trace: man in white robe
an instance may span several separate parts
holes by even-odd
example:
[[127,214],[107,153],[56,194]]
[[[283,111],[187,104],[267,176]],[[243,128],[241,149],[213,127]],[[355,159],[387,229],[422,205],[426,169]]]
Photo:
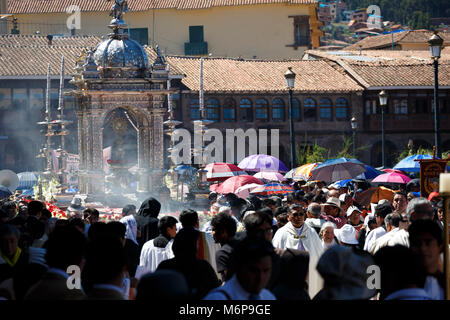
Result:
[[177,220],[173,217],[169,216],[163,216],[160,220],[158,224],[160,235],[154,239],[147,241],[143,246],[140,257],[140,262],[138,267],[135,276],[138,280],[143,275],[147,273],[153,273],[161,262],[171,258],[171,253],[172,243],[177,231],[176,226]]
[[289,222],[275,233],[272,243],[275,248],[286,249],[288,248],[301,250],[309,252],[310,257],[308,279],[308,292],[311,299],[323,288],[323,280],[316,268],[318,261],[324,250],[323,249],[320,239],[315,230],[304,223],[306,214],[304,208],[298,205],[294,204],[289,207],[288,218]]

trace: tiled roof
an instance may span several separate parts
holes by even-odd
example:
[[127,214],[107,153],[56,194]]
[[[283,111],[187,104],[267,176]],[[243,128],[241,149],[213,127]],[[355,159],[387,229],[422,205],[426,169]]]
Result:
[[[431,61],[426,62],[399,60],[393,60],[395,61],[369,62],[342,61],[339,63],[357,77],[365,87],[370,87],[411,86],[415,87],[427,86],[431,87],[434,83],[434,69]],[[439,61],[439,86],[450,86],[450,61]]]
[[[372,61],[407,60],[430,61],[430,54],[429,50],[389,50],[385,49],[381,50],[362,50],[361,55],[359,50],[355,51],[343,50],[327,50],[323,49],[321,50],[308,50],[304,53],[306,54],[321,58],[327,59],[335,61],[339,59],[344,60],[358,60],[358,59],[367,61],[374,60]],[[446,47],[442,49],[440,61],[446,60],[450,60],[450,47]]]
[[[345,74],[342,68],[333,66],[325,61],[304,61],[300,60],[280,61],[256,60],[244,60],[225,58],[205,58],[203,63],[204,85],[204,90],[211,92],[243,92],[286,91],[286,82],[284,74],[289,66],[297,74],[294,91],[315,92],[342,92],[361,91],[362,87]],[[191,91],[199,91],[199,76],[200,62],[199,58],[168,56],[167,59],[170,64],[183,71],[186,76],[182,81]]]
[[[146,11],[152,9],[176,9],[180,10],[195,9],[205,9],[213,7],[228,6],[256,5],[267,4],[314,4],[318,2],[314,0],[132,0],[128,4],[131,11]],[[104,0],[8,0],[8,13],[18,14],[23,13],[63,13],[71,5],[77,5],[83,12],[94,11],[107,11],[111,10],[112,2]]]
[[60,71],[61,58],[64,54],[66,62],[65,66],[67,75],[74,72],[75,61],[83,50],[91,47],[95,47],[102,39],[94,36],[54,37],[52,46],[48,46],[48,41],[46,37],[33,35],[28,36],[24,35],[2,35],[0,38],[0,76],[45,76],[47,73],[47,64],[51,63],[51,75],[57,75]]
[[[362,46],[362,50],[371,49],[384,48],[392,46],[392,34],[388,34],[384,35],[373,36],[367,37],[343,49],[347,51],[355,50],[355,51],[360,49],[360,45]],[[416,30],[414,31],[410,31],[398,32],[393,34],[393,38],[394,44],[400,43],[426,43],[433,33],[430,31],[420,31]],[[444,39],[444,43],[450,43],[450,32],[442,32],[438,34]]]

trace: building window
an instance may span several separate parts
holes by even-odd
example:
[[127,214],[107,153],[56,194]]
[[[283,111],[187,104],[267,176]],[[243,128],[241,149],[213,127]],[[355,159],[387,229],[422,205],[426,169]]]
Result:
[[348,103],[346,99],[344,98],[338,98],[336,101],[336,119],[339,120],[346,120],[348,116]]
[[272,105],[272,119],[275,121],[284,121],[284,111],[285,109],[283,100],[279,98],[277,98],[273,100]]
[[394,113],[397,114],[408,114],[408,108],[407,99],[394,99],[393,101],[394,109]]
[[190,115],[191,120],[199,120],[201,117],[200,118],[199,102],[198,98],[191,98],[189,103]]
[[415,113],[417,114],[421,114],[428,113],[428,100],[426,99],[416,99],[415,102]]
[[0,88],[0,109],[7,109],[11,107],[11,89],[9,88]]
[[245,98],[240,100],[239,113],[239,120],[245,122],[253,122],[253,113],[252,102],[248,99]]
[[307,15],[303,16],[289,16],[294,19],[293,23],[294,27],[294,43],[292,46],[296,47],[299,46],[309,46],[311,42],[310,33],[310,31],[309,16]]
[[294,98],[292,99],[293,117],[296,120],[300,120],[300,103],[298,99]]
[[130,38],[138,42],[142,45],[148,45],[148,28],[130,28]]
[[28,98],[27,89],[18,89],[14,88],[13,91],[12,103],[15,110],[16,109],[27,109],[28,107]]
[[204,42],[204,30],[203,26],[189,26],[189,42],[185,43],[185,54],[188,55],[202,55],[207,54],[208,50],[207,46],[207,42]]
[[331,100],[327,98],[325,98],[320,100],[320,119],[323,120],[327,121],[331,121],[332,117],[332,112],[331,108],[332,104],[331,105]]
[[315,100],[311,98],[307,98],[304,102],[304,121],[311,122],[317,121],[316,105],[316,101]]
[[235,103],[234,99],[230,98],[227,98],[224,103],[223,108],[223,121],[226,122],[234,122],[236,119],[236,110]]
[[32,88],[34,89],[30,89],[30,108],[33,109],[40,110],[44,108],[45,106],[44,90],[39,88]]
[[268,120],[268,104],[267,100],[263,99],[258,99],[256,102],[256,118],[257,120],[266,121]]
[[210,100],[209,98],[206,104],[206,118],[215,122],[218,122],[220,117],[219,116],[219,103],[217,99],[211,98]]
[[375,114],[379,113],[377,107],[377,100],[366,100],[365,103],[365,114],[368,115]]

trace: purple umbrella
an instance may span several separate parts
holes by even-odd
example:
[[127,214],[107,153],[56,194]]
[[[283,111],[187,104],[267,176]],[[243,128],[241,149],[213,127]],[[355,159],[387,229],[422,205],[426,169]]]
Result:
[[261,154],[256,155],[252,155],[245,158],[238,164],[238,167],[242,169],[242,170],[258,172],[263,171],[288,172],[288,170],[282,161],[275,157],[269,155]]

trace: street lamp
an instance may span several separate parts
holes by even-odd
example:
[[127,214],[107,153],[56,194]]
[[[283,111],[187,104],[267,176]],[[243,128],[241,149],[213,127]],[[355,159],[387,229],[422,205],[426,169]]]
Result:
[[286,80],[287,87],[289,90],[289,107],[290,129],[290,133],[291,155],[291,168],[295,168],[296,161],[295,158],[295,143],[294,130],[294,126],[293,117],[294,119],[293,110],[293,99],[292,97],[295,80],[296,75],[291,69],[291,67],[288,67],[288,69],[284,75],[284,76]]
[[379,94],[379,100],[381,108],[382,122],[382,167],[385,168],[385,134],[384,121],[384,117],[385,109],[387,105],[388,96],[386,92],[383,89]]
[[357,122],[356,118],[353,116],[351,120],[351,126],[353,133],[353,155],[356,159],[356,138]]
[[440,138],[439,127],[439,111],[438,88],[438,60],[439,60],[443,43],[443,39],[435,32],[430,38],[428,42],[430,47],[431,57],[434,61],[433,60],[434,70],[434,131],[436,151],[437,157],[441,158]]

